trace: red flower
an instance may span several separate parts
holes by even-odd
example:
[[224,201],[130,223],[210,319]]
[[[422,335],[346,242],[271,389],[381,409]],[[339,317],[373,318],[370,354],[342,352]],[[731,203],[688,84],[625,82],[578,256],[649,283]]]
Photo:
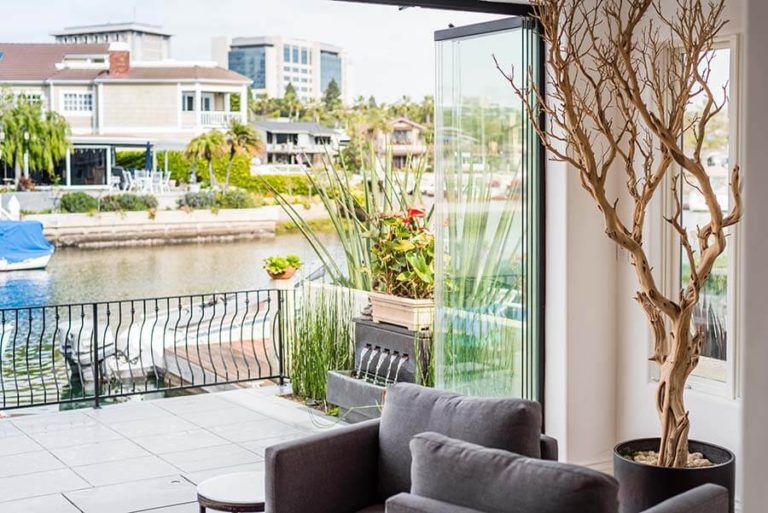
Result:
[[422,218],[426,217],[426,209],[421,206],[413,206],[408,208],[407,215],[406,219],[410,220],[416,218]]

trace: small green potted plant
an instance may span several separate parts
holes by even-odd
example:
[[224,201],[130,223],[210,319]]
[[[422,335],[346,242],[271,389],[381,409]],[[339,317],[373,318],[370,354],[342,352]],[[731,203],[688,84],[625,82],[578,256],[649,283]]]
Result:
[[296,271],[301,268],[302,263],[299,257],[295,255],[289,255],[285,256],[273,256],[269,257],[264,260],[264,268],[270,277],[275,280],[287,280],[293,277]]
[[372,262],[373,290],[370,294],[373,320],[401,326],[413,331],[427,330],[432,328],[434,313],[434,235],[426,226],[426,216],[423,208],[411,208],[405,213],[397,213],[384,216],[381,220],[381,229],[372,247]]

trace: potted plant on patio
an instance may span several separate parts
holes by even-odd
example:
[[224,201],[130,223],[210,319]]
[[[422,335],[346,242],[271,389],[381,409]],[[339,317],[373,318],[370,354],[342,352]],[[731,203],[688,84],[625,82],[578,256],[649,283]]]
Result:
[[[554,159],[567,163],[575,172],[602,215],[606,235],[628,253],[638,281],[636,300],[646,315],[653,338],[652,360],[659,368],[655,402],[661,426],[660,438],[630,441],[617,445],[614,456],[615,475],[620,482],[622,513],[641,511],[667,497],[709,481],[729,487],[733,512],[734,460],[731,452],[711,444],[689,440],[690,423],[684,395],[687,379],[698,364],[705,335],[691,323],[705,285],[718,257],[725,251],[728,229],[738,223],[742,214],[740,167],[731,168],[729,186],[732,202],[730,211],[725,211],[702,156],[709,123],[725,108],[727,91],[714,90],[709,83],[714,41],[723,26],[724,0],[678,0],[672,13],[662,0],[596,0],[588,5],[578,0],[534,0],[536,16],[547,48],[547,91],[534,85],[519,87],[513,74],[504,73],[521,100],[542,141]],[[670,200],[663,217],[678,241],[687,267],[687,283],[673,294],[660,288],[648,257],[646,230],[650,204],[665,195]],[[685,227],[681,194],[683,183],[699,192],[704,201],[706,220],[694,229]],[[610,183],[623,184],[615,194]],[[704,462],[690,453],[703,453]]]
[[291,279],[297,270],[301,268],[302,263],[299,257],[295,255],[289,255],[285,256],[270,256],[264,260],[264,268],[272,280],[286,280]]
[[408,209],[407,213],[387,214],[381,218],[379,234],[372,247],[372,275],[374,291],[370,294],[373,321],[398,325],[413,331],[431,330],[433,322],[434,310],[434,236],[426,226],[426,211],[422,208],[414,207]]

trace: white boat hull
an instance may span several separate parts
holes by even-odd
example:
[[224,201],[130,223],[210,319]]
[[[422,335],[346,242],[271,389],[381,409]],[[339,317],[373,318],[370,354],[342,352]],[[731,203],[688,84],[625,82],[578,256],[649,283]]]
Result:
[[6,260],[0,257],[0,272],[9,271],[18,271],[27,270],[44,269],[50,261],[52,254],[39,257],[28,259],[20,262],[10,263]]

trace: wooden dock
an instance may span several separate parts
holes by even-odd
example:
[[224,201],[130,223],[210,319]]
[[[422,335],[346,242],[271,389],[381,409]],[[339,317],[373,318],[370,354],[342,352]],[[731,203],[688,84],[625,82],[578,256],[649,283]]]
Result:
[[270,338],[258,340],[238,340],[229,342],[189,345],[176,345],[165,350],[166,378],[186,384],[194,385],[224,383],[228,381],[269,378],[278,375],[280,370],[277,349]]

